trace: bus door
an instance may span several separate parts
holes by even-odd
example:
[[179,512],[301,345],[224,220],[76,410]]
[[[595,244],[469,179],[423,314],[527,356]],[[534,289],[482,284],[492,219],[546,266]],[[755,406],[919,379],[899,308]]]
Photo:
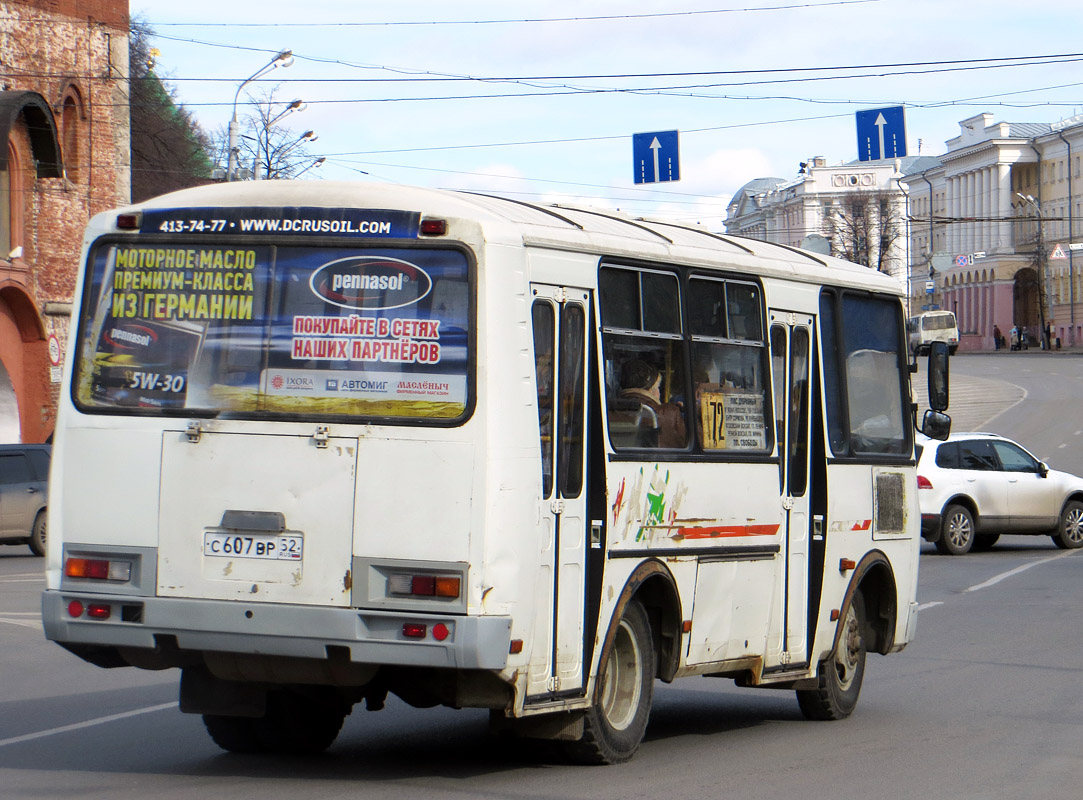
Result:
[[583,655],[587,549],[589,545],[586,472],[587,390],[587,330],[589,291],[533,284],[532,320],[537,389],[541,456],[540,561],[535,592],[536,612],[527,697],[539,701],[558,694],[580,693],[584,685]]
[[[807,662],[807,612],[810,511],[809,477],[810,473],[810,364],[813,318],[808,315],[770,310],[770,337],[774,391],[774,403],[779,459],[779,482],[784,538],[782,549],[785,558],[781,620],[772,621],[781,634],[781,664]],[[772,641],[779,641],[779,637],[771,636]]]

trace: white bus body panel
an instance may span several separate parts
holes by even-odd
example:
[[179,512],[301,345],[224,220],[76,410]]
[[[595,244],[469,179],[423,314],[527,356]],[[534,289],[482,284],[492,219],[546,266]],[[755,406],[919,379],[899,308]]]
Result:
[[[192,442],[184,431],[165,431],[162,442],[161,495],[159,526],[157,589],[158,596],[289,603],[343,607],[350,605],[352,582],[349,566],[352,549],[352,505],[358,449],[357,438],[331,437],[322,448],[315,446],[311,437],[205,433]],[[237,541],[242,552],[252,552],[251,538],[259,535],[258,530],[232,530],[222,525],[228,510],[281,513],[290,540],[302,542],[294,558],[255,558],[215,553],[207,537],[220,531],[226,544]]]
[[[189,441],[183,420],[84,414],[71,402],[72,358],[66,366],[54,462],[47,573],[50,639],[91,642],[115,634],[112,644],[154,648],[154,638],[128,626],[64,619],[62,603],[85,594],[60,574],[64,547],[79,545],[138,549],[154,556],[153,590],[146,599],[149,619],[170,619],[181,646],[260,653],[271,642],[287,654],[319,658],[328,644],[347,646],[353,659],[370,663],[492,669],[517,690],[510,714],[530,713],[525,698],[570,685],[582,691],[534,711],[590,704],[607,633],[629,577],[646,561],[657,561],[672,576],[687,634],[679,634],[677,674],[690,674],[743,659],[762,658],[761,668],[785,668],[787,651],[804,639],[809,661],[796,667],[809,677],[832,648],[838,612],[852,581],[839,562],[883,551],[893,566],[897,592],[894,650],[913,636],[919,541],[913,469],[883,468],[903,476],[904,526],[880,532],[873,501],[878,467],[832,463],[826,467],[829,501],[821,596],[813,629],[784,631],[786,541],[778,464],[765,459],[740,463],[620,460],[606,441],[604,469],[607,551],[595,627],[584,631],[583,537],[592,525],[585,506],[571,510],[557,551],[553,507],[540,498],[537,397],[531,333],[531,283],[587,291],[588,312],[597,313],[597,267],[602,256],[724,269],[760,279],[767,308],[794,308],[815,317],[822,283],[895,293],[894,282],[855,267],[851,274],[772,250],[777,259],[739,251],[722,258],[704,242],[665,244],[654,234],[634,234],[626,223],[604,220],[587,232],[508,221],[478,209],[503,201],[392,187],[296,186],[308,205],[418,209],[447,218],[453,239],[471,250],[477,262],[475,394],[472,416],[450,428],[333,423],[325,447],[317,447],[311,423],[240,420],[204,420],[199,442]],[[288,529],[304,536],[304,570],[286,563],[235,563],[194,546],[231,511],[280,511]],[[374,584],[381,563],[460,564],[467,577],[462,608],[432,617],[389,606]],[[404,642],[402,621],[450,621],[453,633],[447,644]],[[724,541],[761,549],[751,558],[697,558],[695,544]],[[239,619],[234,611],[273,602],[280,621]],[[237,205],[255,205],[262,196],[260,186],[227,188]],[[113,232],[115,214],[96,217],[85,241]],[[560,585],[581,587],[561,605],[554,596],[554,565],[560,565]],[[553,616],[566,635],[553,644]],[[584,664],[583,640],[594,649]],[[807,575],[808,562],[790,564]]]

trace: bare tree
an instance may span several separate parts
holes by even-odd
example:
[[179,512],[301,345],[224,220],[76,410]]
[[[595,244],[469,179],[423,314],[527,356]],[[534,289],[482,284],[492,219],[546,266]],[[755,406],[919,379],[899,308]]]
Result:
[[[314,131],[306,130],[299,133],[284,124],[284,120],[303,108],[303,103],[298,100],[284,102],[277,97],[280,86],[275,87],[256,98],[249,96],[253,103],[253,111],[243,117],[239,124],[237,163],[241,167],[239,174],[245,178],[268,179],[287,179],[297,176],[319,161],[310,151],[309,146],[317,137]],[[228,130],[224,127],[218,129],[212,137],[210,150],[216,162],[223,171],[228,168]]]
[[832,242],[832,254],[853,262],[888,273],[893,272],[892,264],[898,258],[897,247],[905,233],[905,222],[895,194],[882,190],[846,193],[835,205],[827,220]]

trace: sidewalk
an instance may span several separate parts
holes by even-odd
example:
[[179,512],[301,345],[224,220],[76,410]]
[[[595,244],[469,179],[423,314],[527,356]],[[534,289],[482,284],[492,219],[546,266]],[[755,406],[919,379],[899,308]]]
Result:
[[1058,349],[1054,348],[1048,351],[1043,350],[1037,347],[1032,347],[1026,350],[1013,351],[1006,347],[1000,350],[976,350],[958,351],[958,355],[964,356],[999,355],[1006,354],[1027,356],[1032,355],[1083,355],[1083,344],[1078,344],[1072,347],[1064,346]]

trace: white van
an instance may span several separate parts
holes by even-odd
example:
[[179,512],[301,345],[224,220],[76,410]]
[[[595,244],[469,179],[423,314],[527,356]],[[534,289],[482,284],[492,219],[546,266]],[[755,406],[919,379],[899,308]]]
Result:
[[930,311],[911,317],[908,322],[908,328],[909,347],[912,354],[918,356],[928,354],[931,342],[944,341],[948,346],[950,355],[954,355],[958,347],[959,335],[955,314],[950,311]]

